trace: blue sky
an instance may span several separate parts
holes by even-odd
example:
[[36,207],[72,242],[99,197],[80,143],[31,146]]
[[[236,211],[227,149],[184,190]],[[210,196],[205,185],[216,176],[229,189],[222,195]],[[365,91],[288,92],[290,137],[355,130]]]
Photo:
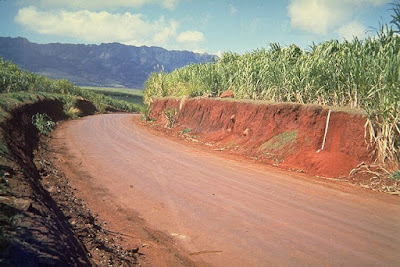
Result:
[[53,42],[95,44],[114,42],[139,46],[160,46],[168,49],[187,50],[217,54],[226,51],[242,53],[267,46],[271,43],[277,42],[284,46],[294,43],[306,49],[309,45],[331,39],[350,39],[354,36],[361,38],[375,34],[371,28],[378,28],[381,23],[390,22],[391,4],[394,0],[286,0],[279,1],[245,0],[218,1],[204,0],[88,0],[0,0],[0,36],[25,37],[33,42],[42,43]]

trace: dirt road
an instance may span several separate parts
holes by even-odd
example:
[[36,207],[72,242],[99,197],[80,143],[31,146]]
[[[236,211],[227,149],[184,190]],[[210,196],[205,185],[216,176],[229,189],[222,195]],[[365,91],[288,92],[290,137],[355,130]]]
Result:
[[[186,250],[193,259],[220,266],[321,265],[367,265],[400,266],[400,198],[342,185],[311,179],[219,157],[214,153],[153,135],[137,123],[134,115],[112,114],[93,116],[65,123],[54,132],[54,145],[64,156],[64,161],[73,160],[76,165],[65,165],[64,169],[73,168],[85,174],[71,182],[81,191],[81,196],[99,210],[115,205],[127,210],[134,210],[153,227],[166,233]],[[123,225],[123,218],[109,217],[116,224]],[[122,232],[129,228],[128,224],[118,230]]]

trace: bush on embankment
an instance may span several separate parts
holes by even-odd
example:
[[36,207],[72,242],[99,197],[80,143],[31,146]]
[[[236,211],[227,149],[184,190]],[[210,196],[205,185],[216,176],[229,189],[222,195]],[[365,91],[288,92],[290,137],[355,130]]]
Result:
[[[240,55],[235,53],[224,53],[218,61],[213,63],[195,64],[178,69],[171,73],[153,73],[146,82],[146,88],[144,96],[145,103],[149,104],[156,98],[168,96],[189,96],[193,97],[204,96],[218,96],[226,90],[233,90],[236,99],[250,99],[324,105],[364,110],[367,116],[366,137],[376,146],[376,158],[381,163],[399,163],[400,139],[400,38],[397,31],[388,26],[383,26],[376,36],[361,40],[355,38],[351,41],[345,41],[331,40],[317,45],[313,44],[308,50],[304,50],[294,45],[283,47],[273,43],[269,49],[260,49]],[[399,22],[400,18],[396,16],[398,12],[393,17],[394,22]],[[396,4],[393,10],[400,11],[400,4]]]

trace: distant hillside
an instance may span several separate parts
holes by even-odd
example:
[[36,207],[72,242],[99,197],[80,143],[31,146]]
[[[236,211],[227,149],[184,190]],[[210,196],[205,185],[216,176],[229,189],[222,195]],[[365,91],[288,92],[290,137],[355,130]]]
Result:
[[48,44],[38,44],[29,42],[26,38],[20,38],[0,37],[0,57],[12,61],[26,70],[48,76],[57,79],[67,79],[78,85],[139,88],[143,88],[148,75],[156,70],[160,70],[162,65],[165,72],[169,72],[175,69],[191,63],[198,63],[212,61],[215,56],[206,54],[200,54],[187,51],[171,51],[158,47],[141,47],[129,46],[117,43],[103,44],[99,45],[65,44],[56,43]]

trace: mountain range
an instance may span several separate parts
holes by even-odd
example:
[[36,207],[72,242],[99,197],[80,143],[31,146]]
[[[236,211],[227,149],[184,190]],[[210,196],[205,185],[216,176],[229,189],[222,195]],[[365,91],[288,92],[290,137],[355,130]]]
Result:
[[214,61],[217,57],[213,55],[196,53],[188,51],[172,51],[159,47],[150,47],[144,46],[138,47],[125,45],[118,43],[112,43],[96,45],[51,43],[49,44],[41,44],[33,43],[25,38],[19,37],[15,38],[7,37],[0,37],[0,57],[13,62],[25,70],[44,75],[56,79],[67,79],[77,85],[86,86],[102,86],[109,87],[144,88],[144,84],[149,75],[155,71],[161,71],[170,72],[176,69],[192,63],[197,63]]

